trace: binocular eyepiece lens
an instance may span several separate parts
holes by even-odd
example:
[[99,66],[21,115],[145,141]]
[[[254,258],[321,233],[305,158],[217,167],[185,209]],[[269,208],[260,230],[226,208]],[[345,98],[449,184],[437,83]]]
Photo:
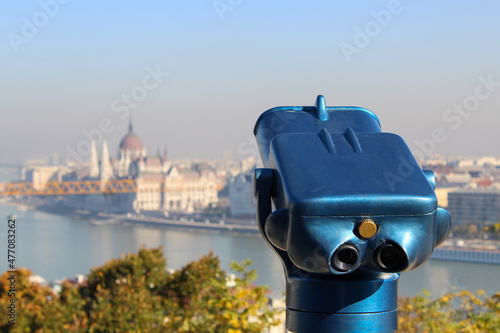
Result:
[[374,255],[375,261],[378,266],[383,269],[387,271],[396,271],[402,268],[406,260],[406,257],[402,250],[399,246],[393,244],[387,243],[379,246]]
[[332,257],[330,264],[332,268],[338,271],[342,272],[346,272],[357,266],[359,258],[359,253],[357,249],[353,246],[348,244],[343,244],[336,250]]

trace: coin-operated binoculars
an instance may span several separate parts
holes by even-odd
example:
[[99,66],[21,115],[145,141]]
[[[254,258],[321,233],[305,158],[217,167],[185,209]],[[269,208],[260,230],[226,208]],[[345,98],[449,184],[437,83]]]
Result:
[[285,268],[286,286],[286,326],[289,331],[298,333],[313,332],[395,332],[397,328],[397,283],[400,272],[411,270],[423,264],[432,254],[434,248],[444,241],[450,229],[451,221],[449,213],[438,206],[434,190],[435,180],[433,172],[420,168],[402,138],[394,134],[382,132],[378,119],[371,111],[357,107],[326,107],[323,96],[318,96],[314,107],[277,107],[264,112],[257,121],[254,131],[265,168],[256,169],[254,173],[254,194],[257,200],[257,217],[260,230],[264,238],[280,258]]

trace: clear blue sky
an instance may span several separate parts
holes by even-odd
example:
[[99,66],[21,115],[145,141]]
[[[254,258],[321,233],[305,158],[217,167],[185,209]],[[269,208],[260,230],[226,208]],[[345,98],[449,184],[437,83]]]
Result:
[[[35,1],[0,1],[0,8],[0,149],[2,162],[39,157],[55,152],[65,159],[68,145],[74,150],[85,137],[81,132],[98,128],[101,119],[109,119],[112,130],[105,134],[111,155],[115,155],[119,141],[127,129],[128,120],[120,118],[126,104],[121,99],[122,94],[137,93],[134,108],[130,107],[135,129],[151,155],[166,143],[171,158],[220,158],[224,150],[232,149],[234,158],[245,157],[241,149],[249,139],[256,119],[265,110],[278,105],[313,105],[316,94],[323,94],[328,105],[358,105],[377,113],[384,131],[400,134],[412,149],[421,149],[415,141],[430,140],[434,129],[441,128],[447,139],[435,141],[435,152],[448,155],[499,155],[500,86],[482,86],[478,76],[500,83],[500,2],[496,1],[287,1],[226,0],[214,1],[69,1],[63,5],[53,0]],[[446,109],[466,102],[475,110],[461,114]],[[161,73],[157,81],[148,77],[148,69],[169,73],[166,77]],[[357,51],[346,57],[346,45]],[[372,35],[361,39],[359,31]],[[474,97],[478,88],[482,99]],[[149,90],[144,88],[145,77]]]

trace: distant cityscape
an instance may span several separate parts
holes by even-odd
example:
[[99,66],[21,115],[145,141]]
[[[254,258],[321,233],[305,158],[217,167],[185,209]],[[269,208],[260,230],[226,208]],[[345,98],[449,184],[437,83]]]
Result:
[[174,162],[169,160],[166,148],[149,156],[140,138],[134,131],[131,121],[128,130],[120,142],[116,158],[110,155],[106,140],[103,140],[99,153],[94,141],[91,145],[90,159],[80,164],[66,165],[59,164],[57,155],[50,156],[49,161],[41,160],[26,161],[21,169],[19,181],[31,184],[34,189],[40,189],[50,182],[87,181],[98,181],[105,183],[111,180],[127,179],[134,180],[137,185],[137,191],[133,193],[104,193],[61,195],[50,195],[28,198],[22,198],[37,206],[54,210],[68,210],[93,213],[161,215],[203,213],[254,220],[255,206],[251,186],[251,173],[256,163],[252,157],[239,162],[229,161],[222,162],[210,161],[190,161]]
[[[57,156],[51,156],[47,164],[42,161],[27,161],[21,169],[20,180],[32,184],[33,188],[41,188],[48,182],[81,181],[90,180],[104,182],[115,179],[133,179],[137,185],[137,191],[132,193],[102,193],[49,196],[29,199],[38,204],[56,210],[68,210],[95,213],[118,214],[140,214],[167,217],[178,214],[204,214],[245,220],[251,224],[255,223],[255,206],[252,190],[251,173],[257,162],[251,157],[241,161],[170,161],[166,149],[148,155],[140,138],[134,131],[131,121],[128,130],[120,142],[116,157],[110,155],[106,141],[102,142],[99,155],[96,144],[92,141],[90,159],[78,165],[59,165]],[[422,168],[433,170],[436,177],[436,193],[439,206],[446,207],[452,216],[453,226],[452,234],[483,238],[499,238],[500,230],[500,158],[492,157],[481,157],[471,158],[434,156],[419,162]]]
[[[423,169],[432,169],[436,176],[436,192],[439,206],[447,208],[451,215],[455,232],[465,229],[471,234],[489,228],[493,231],[494,227],[498,225],[500,217],[500,159],[493,157],[461,158],[460,157],[446,158],[436,156],[421,163]],[[479,229],[474,232],[474,228],[466,229],[473,225]]]

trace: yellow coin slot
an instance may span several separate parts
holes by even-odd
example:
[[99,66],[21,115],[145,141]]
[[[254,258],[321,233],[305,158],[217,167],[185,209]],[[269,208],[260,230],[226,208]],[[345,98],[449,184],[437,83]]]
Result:
[[370,219],[365,219],[358,224],[358,231],[361,237],[366,238],[370,238],[374,236],[377,232],[377,225]]

